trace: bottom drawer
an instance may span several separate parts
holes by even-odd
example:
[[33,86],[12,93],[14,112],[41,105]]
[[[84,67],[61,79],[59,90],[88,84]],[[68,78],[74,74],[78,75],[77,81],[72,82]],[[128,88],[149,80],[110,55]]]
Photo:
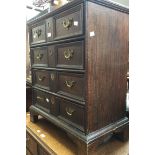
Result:
[[33,101],[34,103],[33,104],[43,110],[49,113],[50,111],[50,103],[49,94],[46,93],[41,91],[35,90],[33,90]]
[[42,91],[37,90],[33,90],[33,99],[34,105],[43,110],[47,112],[48,113],[52,113],[50,114],[56,115],[58,114],[59,108],[56,98],[56,97],[48,93],[46,93]]
[[83,131],[84,131],[84,108],[81,106],[77,105],[70,101],[62,99],[59,99],[60,107],[60,109],[59,118],[62,119],[69,124],[70,124],[78,128]]
[[[29,151],[28,150],[28,155],[31,154],[32,153],[32,155],[38,155],[37,150],[37,144],[35,140],[27,133],[26,134],[26,146]],[[30,153],[30,152],[31,152],[31,153]]]

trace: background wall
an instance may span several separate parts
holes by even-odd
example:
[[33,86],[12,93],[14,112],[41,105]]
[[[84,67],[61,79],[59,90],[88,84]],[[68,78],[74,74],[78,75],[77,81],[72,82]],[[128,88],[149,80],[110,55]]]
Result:
[[110,0],[112,1],[123,4],[124,5],[129,6],[129,0]]

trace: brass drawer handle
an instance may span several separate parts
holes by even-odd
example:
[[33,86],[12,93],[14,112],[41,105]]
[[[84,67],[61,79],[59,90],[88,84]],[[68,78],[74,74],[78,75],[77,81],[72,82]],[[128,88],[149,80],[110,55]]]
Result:
[[40,29],[39,28],[36,32],[36,33],[38,37],[38,39],[41,35],[42,30]]
[[[43,98],[39,96],[37,96],[37,99],[44,101],[44,98]],[[48,104],[50,101],[47,97],[45,100]]]
[[68,88],[72,88],[75,84],[77,82],[73,81],[65,81],[65,83]]
[[44,55],[39,53],[36,58],[36,59],[41,60],[43,56]]
[[72,116],[75,111],[73,108],[67,107],[66,106],[66,110],[65,108],[67,115]]
[[41,81],[42,81],[47,77],[44,76],[42,77],[38,76],[38,80]]
[[64,51],[64,55],[65,59],[70,60],[73,56],[74,53],[73,50],[69,49]]
[[37,99],[42,100],[43,100],[45,99],[39,96],[37,96]]
[[66,19],[62,22],[63,26],[65,29],[69,29],[72,25],[73,21],[73,18],[69,19]]

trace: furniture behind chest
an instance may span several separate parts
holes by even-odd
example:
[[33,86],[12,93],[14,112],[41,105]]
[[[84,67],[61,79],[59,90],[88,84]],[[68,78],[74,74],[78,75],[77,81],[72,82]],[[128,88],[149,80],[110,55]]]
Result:
[[[50,123],[49,122],[49,121],[44,118],[40,116],[39,115],[38,122],[36,123],[31,123],[29,113],[27,113],[26,118],[26,155],[76,155],[77,153],[77,149],[75,144],[68,137],[66,133],[56,126]],[[103,144],[98,147],[96,151],[93,155],[110,155],[127,155],[128,153],[128,142],[123,143],[114,138],[113,138],[105,145]]]
[[128,8],[112,2],[103,0],[74,0],[58,8],[53,11],[38,17],[28,22],[31,53],[32,81],[32,100],[33,104],[30,108],[31,121],[36,123],[39,115],[40,115],[47,119],[52,123],[64,130],[77,146],[79,151],[79,155],[91,154],[99,144],[107,140],[114,134],[121,135],[124,139],[127,132],[128,124],[129,122],[126,116],[126,100],[127,82],[128,60]]

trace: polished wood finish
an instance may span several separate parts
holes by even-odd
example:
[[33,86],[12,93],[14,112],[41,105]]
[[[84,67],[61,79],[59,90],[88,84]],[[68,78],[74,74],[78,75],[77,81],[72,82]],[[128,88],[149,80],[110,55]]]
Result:
[[65,44],[56,45],[55,48],[55,50],[57,54],[57,62],[56,67],[61,68],[67,68],[71,69],[69,68],[76,69],[84,69],[84,43],[83,41],[79,41],[77,42],[73,42]]
[[[68,137],[60,128],[58,128],[52,124],[48,121],[41,117],[39,117],[39,119],[37,123],[32,123],[30,120],[30,115],[31,114],[27,113],[26,118],[26,130],[29,135],[37,142],[37,147],[42,149],[47,152],[48,152],[49,155],[76,155],[76,147]],[[40,135],[42,134],[46,136],[43,139]],[[36,132],[39,130],[41,132]],[[39,150],[40,152],[40,149]]]
[[[31,43],[31,50],[44,47],[47,47],[48,57],[46,61],[48,65],[46,66],[32,66],[33,76],[33,89],[43,92],[45,98],[47,96],[52,99],[56,106],[52,108],[51,102],[49,109],[45,106],[43,106],[46,100],[41,103],[41,107],[35,105],[35,97],[33,97],[33,105],[30,109],[31,119],[32,122],[38,122],[38,114],[44,117],[67,132],[72,141],[78,146],[79,150],[78,154],[87,155],[93,154],[96,149],[102,142],[106,142],[113,134],[117,134],[121,137],[127,137],[124,131],[128,126],[129,121],[125,114],[125,101],[127,86],[126,76],[128,69],[128,9],[111,2],[103,1],[76,0],[67,4],[52,12],[36,19],[30,22],[30,31],[41,23],[45,23],[46,30],[45,35],[47,39],[43,42],[36,42],[36,44]],[[51,111],[57,108],[55,116],[53,111]],[[47,112],[44,108],[49,110]]]
[[[60,155],[75,155],[80,154],[78,155],[83,155],[84,153],[81,148],[84,144],[84,142],[82,146],[82,142],[77,144],[77,146],[75,145],[77,142],[74,143],[70,140],[74,138],[64,132],[59,128],[58,128],[45,119],[41,117],[40,116],[38,122],[34,124],[35,123],[30,122],[30,118],[29,113],[27,113],[26,120],[26,127],[27,133],[29,133],[34,139],[38,143],[39,147],[40,148],[47,152],[51,155],[55,154]],[[119,141],[114,137],[106,144],[105,145],[103,141],[102,140],[100,145],[93,153],[93,155],[126,155],[129,153],[128,150],[128,142],[121,143],[123,142]],[[43,138],[39,135],[43,134],[46,136]],[[106,140],[107,141],[110,137],[107,137]],[[36,132],[39,130],[41,132]],[[90,148],[92,145],[88,147]]]
[[77,6],[65,11],[65,12],[59,14],[53,17],[54,19],[53,18],[54,30],[54,39],[56,40],[58,39],[70,37],[80,35],[83,33],[83,5],[78,5],[80,6]]
[[34,155],[38,155],[37,150],[37,144],[35,140],[33,139],[31,135],[27,133],[26,136],[26,146],[30,153]]
[[26,155],[55,155],[53,152],[49,153],[43,148],[39,142],[37,142],[37,139],[36,141],[34,137],[33,139],[33,135],[29,132],[27,130],[26,135]]
[[87,50],[86,54],[88,59],[86,63],[87,69],[87,88],[88,92],[87,96],[88,104],[88,128],[90,132],[103,127],[124,117],[125,117],[125,102],[127,86],[126,76],[128,67],[128,15],[121,12],[116,11],[109,8],[105,7],[89,2],[88,3],[88,14],[87,23],[86,27],[88,28],[88,32],[94,32],[96,36],[90,37],[89,33],[85,34],[87,35],[86,43],[87,41]]
[[63,120],[72,125],[78,128],[83,131],[84,131],[85,118],[83,117],[85,117],[84,114],[84,109],[83,107],[72,102],[70,102],[66,100],[59,99],[60,107],[60,111],[59,118],[63,119]]
[[85,92],[84,79],[84,75],[82,74],[69,73],[59,72],[58,75],[58,86],[57,90],[58,92],[56,93],[62,94],[66,96],[71,96],[69,97],[75,98],[80,100],[84,100],[85,96]]

